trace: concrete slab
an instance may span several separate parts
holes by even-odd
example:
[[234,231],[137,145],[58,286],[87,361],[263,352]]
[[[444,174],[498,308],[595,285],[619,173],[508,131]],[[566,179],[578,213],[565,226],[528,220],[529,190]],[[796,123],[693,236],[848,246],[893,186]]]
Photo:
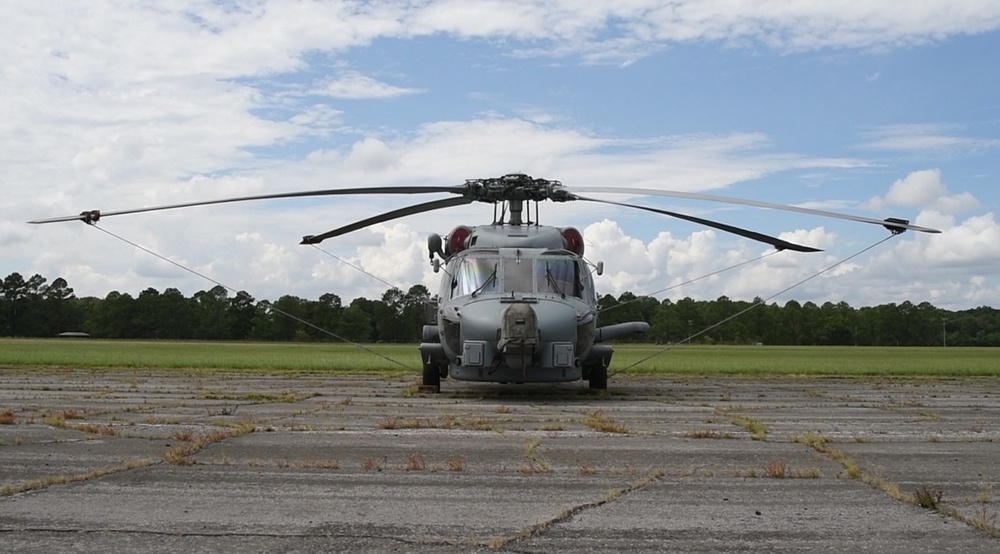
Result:
[[[992,379],[942,381],[615,377],[607,394],[594,394],[580,385],[510,386],[446,383],[444,394],[419,395],[412,379],[361,376],[265,375],[173,371],[151,372],[5,371],[0,371],[0,412],[11,410],[14,421],[0,426],[0,538],[5,552],[105,552],[151,550],[166,552],[271,551],[461,552],[494,550],[528,552],[678,551],[777,552],[867,552],[994,551],[1000,546],[997,529],[998,446],[1000,439],[1000,387]],[[941,493],[940,510],[920,509],[905,498],[920,489]]]

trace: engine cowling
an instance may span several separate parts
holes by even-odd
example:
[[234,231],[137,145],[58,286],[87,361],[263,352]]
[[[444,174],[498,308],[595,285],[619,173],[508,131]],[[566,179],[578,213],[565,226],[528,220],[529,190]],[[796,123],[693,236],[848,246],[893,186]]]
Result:
[[566,249],[582,257],[584,254],[585,247],[582,233],[574,227],[569,227],[561,229],[565,250]]
[[457,227],[448,235],[446,245],[446,255],[450,256],[462,251],[468,247],[468,242],[469,238],[472,234],[472,229],[463,225]]

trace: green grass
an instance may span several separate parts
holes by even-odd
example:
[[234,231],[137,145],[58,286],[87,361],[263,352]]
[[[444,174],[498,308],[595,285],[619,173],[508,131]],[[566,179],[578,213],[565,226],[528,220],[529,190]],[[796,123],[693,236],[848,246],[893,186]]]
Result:
[[[992,348],[894,347],[697,346],[687,345],[671,347],[665,351],[663,346],[651,345],[629,345],[616,348],[611,368],[612,372],[626,368],[624,374],[767,375],[862,376],[956,377],[971,376],[1000,376],[1000,349]],[[633,367],[628,367],[652,354],[662,353]]]
[[108,368],[233,370],[272,371],[397,372],[411,370],[418,371],[420,367],[416,344],[370,345],[363,346],[404,365],[399,365],[356,346],[345,344],[289,343],[239,343],[172,341],[138,341],[75,339],[0,339],[0,367],[15,368],[29,368],[44,367],[97,369]]
[[[420,364],[416,344],[382,344],[360,347],[344,344],[287,343],[240,343],[161,341],[128,341],[81,339],[0,339],[0,368],[175,369],[364,373],[419,372]],[[888,376],[933,377],[1000,376],[1000,349],[980,348],[947,348],[724,346],[678,346],[667,349],[656,345],[617,345],[612,364],[611,372],[623,370],[625,374],[653,375],[660,374],[772,376],[808,375],[813,376]],[[658,352],[656,356],[633,367],[628,366]],[[366,350],[370,349],[399,363],[394,363]]]

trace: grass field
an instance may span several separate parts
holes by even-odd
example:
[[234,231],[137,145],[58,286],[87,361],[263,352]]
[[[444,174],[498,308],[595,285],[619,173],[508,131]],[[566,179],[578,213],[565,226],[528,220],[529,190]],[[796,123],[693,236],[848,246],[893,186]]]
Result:
[[[344,344],[286,343],[242,343],[96,340],[90,339],[0,339],[0,368],[155,369],[235,370],[271,372],[420,373],[416,344],[381,344],[360,347]],[[610,372],[629,374],[869,376],[955,377],[970,376],[1000,376],[1000,349],[978,348],[804,347],[758,346],[697,346],[617,345]]]

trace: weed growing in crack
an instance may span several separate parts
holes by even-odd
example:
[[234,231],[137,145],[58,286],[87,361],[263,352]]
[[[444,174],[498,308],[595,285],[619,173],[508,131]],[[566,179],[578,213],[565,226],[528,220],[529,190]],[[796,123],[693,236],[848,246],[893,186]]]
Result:
[[219,428],[197,435],[188,443],[168,449],[162,456],[165,462],[174,465],[192,465],[194,461],[191,456],[211,444],[253,432],[256,427],[251,423],[245,422]]
[[447,465],[448,471],[455,472],[460,472],[466,470],[466,461],[463,457],[459,456],[448,460]]
[[172,435],[173,439],[182,441],[187,442],[192,442],[195,438],[195,434],[194,429],[186,428],[175,431]]
[[603,432],[625,434],[629,433],[629,429],[624,425],[617,422],[608,416],[602,410],[598,410],[589,414],[584,420],[585,425],[595,430]]
[[404,419],[394,416],[386,419],[379,422],[379,428],[388,430],[409,429],[441,428],[429,419]]
[[490,431],[494,429],[494,426],[492,421],[486,418],[473,418],[471,419],[463,420],[460,425],[460,427],[473,430],[482,431]]
[[818,479],[822,474],[818,468],[794,469],[784,460],[779,459],[770,462],[760,469],[756,468],[751,468],[747,470],[735,473],[736,476],[746,478],[792,479]]
[[485,547],[494,550],[506,548],[516,541],[526,540],[541,534],[587,510],[598,508],[651,485],[664,477],[666,473],[661,469],[655,469],[644,478],[621,489],[613,489],[606,492],[603,498],[562,510],[555,517],[542,521],[509,536],[494,536],[485,541],[473,541],[473,546]]
[[794,437],[794,442],[806,445],[822,453],[825,453],[826,447],[830,441],[829,438],[819,434],[809,433],[810,434],[801,435]]
[[156,462],[152,459],[144,458],[143,459],[129,460],[116,465],[101,467],[86,473],[50,476],[40,479],[28,481],[16,484],[10,484],[0,487],[0,497],[9,496],[20,493],[45,488],[50,486],[92,480],[111,474],[151,466]]
[[938,510],[941,505],[943,495],[943,491],[939,490],[934,491],[930,490],[927,486],[923,486],[914,493],[914,503],[921,508],[933,510]]
[[361,460],[360,465],[361,469],[368,471],[382,471],[382,465],[379,461],[372,457],[367,457]]
[[752,440],[765,440],[767,431],[766,425],[759,419],[739,414],[734,414],[730,416],[733,424],[743,428],[750,433]]
[[304,469],[316,469],[335,470],[340,469],[339,461],[331,458],[332,459],[300,460],[284,462],[278,467],[288,467]]
[[969,522],[973,527],[994,537],[1000,536],[1000,531],[997,527],[997,518],[998,516],[996,512],[990,512],[985,505],[980,505],[977,510],[975,515],[970,518]]
[[407,456],[406,463],[406,467],[407,471],[424,471],[427,467],[424,455],[420,453],[412,453]]
[[119,435],[119,431],[116,427],[109,425],[102,425],[90,423],[85,424],[81,424],[70,426],[69,428],[95,435],[110,437]]
[[789,467],[787,462],[782,459],[778,459],[772,461],[765,465],[764,469],[765,475],[769,478],[781,479],[787,477],[789,473]]
[[696,439],[731,439],[736,438],[731,433],[710,429],[697,429],[683,432],[681,436],[685,438]]
[[541,438],[535,437],[526,442],[524,453],[527,463],[518,470],[523,474],[535,474],[548,473],[552,471],[551,464],[539,453],[539,448],[541,444]]

